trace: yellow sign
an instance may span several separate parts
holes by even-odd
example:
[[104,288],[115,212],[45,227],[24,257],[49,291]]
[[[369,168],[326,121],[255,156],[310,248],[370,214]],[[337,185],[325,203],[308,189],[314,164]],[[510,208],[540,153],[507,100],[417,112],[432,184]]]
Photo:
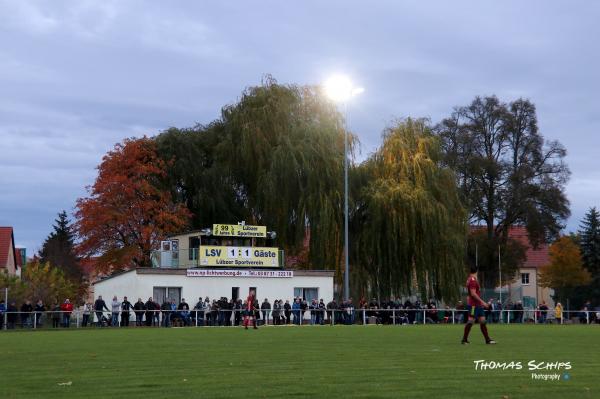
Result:
[[279,267],[279,252],[278,248],[262,247],[243,247],[221,246],[200,246],[199,262],[200,266],[246,267]]
[[213,224],[213,235],[218,236],[245,237],[266,237],[266,226],[239,225],[217,224]]

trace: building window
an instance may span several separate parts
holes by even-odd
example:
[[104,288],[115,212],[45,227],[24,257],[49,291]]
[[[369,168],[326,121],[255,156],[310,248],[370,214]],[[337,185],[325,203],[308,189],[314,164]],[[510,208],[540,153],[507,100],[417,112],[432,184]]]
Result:
[[153,287],[153,298],[157,303],[162,304],[167,298],[169,302],[173,299],[178,305],[181,301],[181,287]]
[[530,274],[528,273],[521,273],[521,279],[522,285],[529,285],[530,281],[529,280]]
[[300,297],[307,301],[307,302],[311,302],[314,299],[319,299],[318,296],[319,295],[318,288],[312,287],[307,288],[301,287],[295,287],[294,290],[294,297]]

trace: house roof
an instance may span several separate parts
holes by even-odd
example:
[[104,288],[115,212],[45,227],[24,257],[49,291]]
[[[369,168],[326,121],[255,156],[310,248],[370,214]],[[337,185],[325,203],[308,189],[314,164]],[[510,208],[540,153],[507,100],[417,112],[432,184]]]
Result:
[[[529,239],[528,233],[525,226],[513,226],[509,228],[508,237],[523,245],[526,249],[525,259],[521,267],[526,268],[541,268],[550,264],[549,245],[544,242],[540,243],[535,249]],[[485,228],[481,226],[472,226],[471,231],[481,231]]]
[[17,261],[14,246],[14,242],[13,227],[0,227],[0,267],[6,267],[8,263],[8,258],[10,251],[11,245],[13,249],[14,264],[17,265]]

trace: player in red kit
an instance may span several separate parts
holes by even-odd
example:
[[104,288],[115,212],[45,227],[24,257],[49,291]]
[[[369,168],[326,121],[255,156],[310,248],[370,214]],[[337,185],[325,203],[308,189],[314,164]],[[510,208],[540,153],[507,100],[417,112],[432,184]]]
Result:
[[476,320],[479,322],[481,331],[484,336],[486,344],[496,344],[496,342],[489,337],[487,329],[484,311],[488,306],[480,297],[480,287],[477,278],[477,267],[471,267],[470,274],[467,280],[466,285],[468,295],[467,299],[468,319],[465,325],[463,338],[461,342],[463,344],[469,344],[468,338],[470,330]]
[[254,329],[258,329],[256,323],[254,303],[255,303],[255,295],[254,291],[250,291],[249,295],[247,298],[245,313],[243,324],[245,329],[248,329],[248,324],[250,323],[250,319],[252,319],[253,327]]

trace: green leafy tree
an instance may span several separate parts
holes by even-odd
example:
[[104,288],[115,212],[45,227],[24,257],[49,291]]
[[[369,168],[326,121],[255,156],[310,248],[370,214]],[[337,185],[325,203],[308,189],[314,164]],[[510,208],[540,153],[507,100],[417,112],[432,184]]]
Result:
[[0,288],[9,287],[9,301],[14,301],[20,304],[26,300],[30,300],[35,303],[39,298],[45,303],[47,307],[56,301],[61,303],[68,298],[74,302],[78,299],[78,286],[71,281],[65,274],[62,269],[53,266],[49,263],[42,263],[37,260],[33,260],[25,269],[20,279],[0,274]]
[[419,292],[423,298],[455,299],[465,276],[464,253],[466,234],[466,213],[461,203],[453,171],[441,165],[442,155],[440,141],[432,132],[425,119],[407,119],[384,131],[382,146],[360,167],[360,174],[356,180],[360,187],[353,189],[359,194],[353,205],[353,244],[354,263],[367,278],[359,282],[361,291],[369,287],[380,296],[398,295]]
[[[570,213],[564,187],[570,173],[564,161],[566,150],[557,141],[547,142],[539,132],[535,107],[530,101],[521,99],[505,104],[494,96],[482,98],[477,96],[470,105],[456,108],[450,117],[442,121],[435,129],[442,140],[444,151],[444,162],[455,171],[460,188],[462,201],[467,209],[470,224],[482,222],[485,226],[489,242],[498,241],[504,246],[509,240],[509,230],[512,225],[525,225],[531,242],[535,245],[556,238]],[[484,285],[493,286],[498,283],[494,254],[489,252],[480,264],[485,273]],[[517,270],[506,270],[513,273]]]
[[579,241],[584,267],[594,276],[600,277],[600,213],[593,206],[585,215],[583,220],[581,222],[579,232]]
[[207,126],[199,125],[193,128],[170,128],[155,138],[157,145],[157,152],[164,162],[169,164],[165,179],[168,188],[174,200],[184,204],[191,213],[190,228],[198,229],[210,226],[215,223],[234,223],[238,221],[245,220],[250,216],[248,210],[244,205],[244,200],[237,190],[236,181],[229,172],[228,165],[230,161],[226,156],[223,160],[218,158],[217,148],[223,140],[222,125],[217,123]]
[[193,213],[194,227],[204,227],[213,223],[234,223],[240,220],[268,226],[277,232],[277,242],[290,256],[303,253],[306,236],[310,239],[306,267],[339,269],[342,244],[341,238],[343,191],[344,134],[341,118],[334,105],[315,87],[279,84],[269,76],[261,85],[246,89],[236,103],[223,107],[220,119],[205,127],[201,126],[191,129],[170,129],[157,137],[158,154],[166,161],[172,161],[173,167],[168,169],[170,189],[177,200],[186,204]]
[[589,285],[580,287],[575,292],[573,300],[573,306],[580,306],[587,300],[593,301],[595,305],[599,304],[600,298],[600,214],[595,207],[591,207],[581,222],[578,234],[578,240],[581,250],[584,268],[590,272],[592,279]]
[[45,240],[39,253],[40,263],[49,263],[63,270],[66,276],[75,281],[80,281],[82,277],[82,273],[79,264],[79,260],[75,253],[74,244],[74,235],[66,211],[63,211],[59,213],[54,225],[53,230]]

